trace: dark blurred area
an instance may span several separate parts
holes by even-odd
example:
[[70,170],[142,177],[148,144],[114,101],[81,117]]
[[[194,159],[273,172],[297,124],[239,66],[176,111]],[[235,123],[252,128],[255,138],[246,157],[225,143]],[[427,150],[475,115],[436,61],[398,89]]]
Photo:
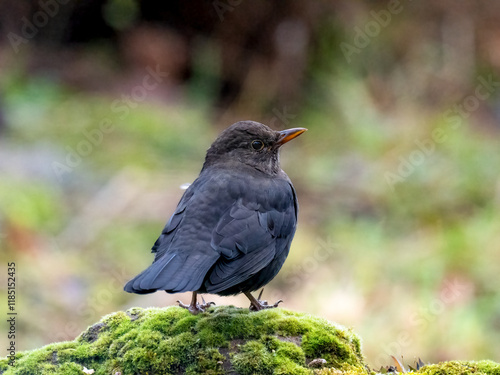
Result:
[[[176,86],[196,82],[209,92],[217,109],[224,112],[229,108],[265,113],[275,106],[303,104],[314,85],[319,83],[311,77],[317,70],[332,74],[339,73],[347,62],[369,80],[371,93],[383,108],[395,102],[389,82],[396,68],[407,74],[407,82],[417,86],[413,90],[424,103],[438,106],[460,96],[470,82],[470,76],[480,69],[498,69],[500,61],[493,47],[498,44],[500,4],[490,2],[464,1],[459,4],[451,1],[412,4],[408,1],[393,1],[395,11],[386,19],[387,1],[247,2],[242,0],[222,1],[191,1],[189,5],[179,2],[160,3],[128,0],[98,1],[47,0],[43,1],[1,1],[0,6],[1,37],[4,45],[25,57],[23,62],[28,73],[45,75],[78,89],[102,91],[119,90],[124,76],[142,73],[144,66],[159,66],[169,74],[168,82]],[[355,49],[362,50],[366,39],[368,50],[347,53],[338,45],[346,41]],[[424,67],[434,70],[423,83],[418,74]],[[376,22],[380,26],[370,27],[369,22]]]
[[[327,2],[312,4],[297,2],[225,2],[193,1],[188,5],[180,2],[92,1],[22,1],[14,3],[3,2],[1,16],[3,42],[22,52],[23,47],[29,40],[31,56],[25,61],[31,73],[50,75],[79,90],[109,91],[120,87],[124,76],[142,73],[144,66],[158,66],[169,73],[168,82],[174,86],[200,80],[201,90],[209,90],[216,107],[223,110],[230,106],[247,108],[257,95],[262,103],[255,109],[263,111],[276,105],[301,102],[301,88],[305,81],[310,45],[315,33],[321,32],[315,26],[315,21],[326,13],[331,14],[335,7]],[[113,60],[100,67],[97,55],[85,53],[96,46],[106,49]],[[9,33],[17,34],[21,40]]]
[[[72,339],[101,316],[130,306],[165,306],[190,297],[164,294],[133,296],[122,291],[123,284],[153,260],[149,250],[182,194],[181,185],[197,177],[205,151],[220,130],[244,118],[259,121],[278,129],[303,126],[310,130],[282,154],[282,164],[297,188],[301,208],[298,231],[287,264],[265,291],[269,300],[284,298],[285,308],[306,311],[351,327],[363,338],[368,363],[375,367],[392,363],[389,356],[420,357],[426,362],[455,359],[500,359],[497,349],[500,338],[500,213],[500,137],[500,3],[485,0],[441,1],[268,1],[222,0],[181,2],[69,0],[0,1],[0,244],[2,261],[18,264],[19,349],[30,349],[52,341]],[[248,305],[244,297],[213,299],[219,304]]]

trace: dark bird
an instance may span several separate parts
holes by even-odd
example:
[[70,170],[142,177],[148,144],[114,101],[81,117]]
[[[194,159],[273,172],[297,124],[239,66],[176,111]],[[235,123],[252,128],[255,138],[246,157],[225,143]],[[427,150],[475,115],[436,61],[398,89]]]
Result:
[[224,296],[244,293],[250,300],[252,310],[276,307],[280,301],[271,306],[249,293],[264,286],[276,276],[287,257],[296,228],[298,205],[295,189],[286,173],[280,168],[279,151],[281,146],[308,129],[296,128],[276,132],[264,124],[251,121],[240,121],[225,129],[208,149],[203,167],[198,178],[186,190],[175,211],[152,248],[155,258],[152,265],[126,284],[124,289],[128,292],[142,294],[163,290],[168,293],[193,292],[191,305],[178,304],[194,314],[205,310],[211,303],[197,304],[197,293],[208,293]]

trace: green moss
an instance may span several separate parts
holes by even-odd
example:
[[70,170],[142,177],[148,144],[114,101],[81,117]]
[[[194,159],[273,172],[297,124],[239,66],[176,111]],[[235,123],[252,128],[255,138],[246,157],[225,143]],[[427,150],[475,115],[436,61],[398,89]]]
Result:
[[186,310],[177,307],[144,309],[136,308],[106,316],[86,330],[73,341],[53,344],[28,352],[17,353],[15,368],[7,367],[7,360],[0,361],[0,374],[81,374],[83,367],[94,369],[96,375],[113,374],[118,371],[124,374],[224,374],[236,371],[241,374],[313,374],[307,363],[316,358],[324,358],[328,361],[327,365],[338,367],[343,364],[356,369],[361,373],[366,373],[358,339],[352,332],[326,321],[309,315],[278,309],[255,312],[230,306],[211,307],[206,313],[194,316]]
[[437,364],[427,365],[420,369],[419,374],[432,375],[466,375],[470,374],[481,375],[500,375],[500,365],[491,361],[451,361]]
[[362,358],[360,340],[352,332],[346,331],[334,331],[321,329],[321,326],[315,326],[312,330],[306,333],[303,337],[302,347],[306,355],[311,358],[317,356],[326,359],[328,364],[338,367],[345,363],[350,365],[357,366]]
[[186,374],[209,374],[213,375],[220,374],[225,374],[223,366],[224,360],[226,359],[225,356],[220,353],[218,349],[214,348],[209,348],[198,352],[195,364],[189,366],[186,370]]
[[286,358],[286,359],[295,363],[299,365],[305,365],[305,355],[302,349],[296,345],[292,343],[288,342],[281,342],[276,350],[276,355],[278,359],[282,358]]
[[[313,374],[316,375],[355,375],[366,374],[366,371],[363,371],[357,367],[355,367],[348,365],[344,365],[340,367],[342,368],[328,367],[314,370]],[[371,374],[374,375],[373,371]],[[393,374],[394,373],[387,373],[389,374]],[[396,373],[394,374],[399,374],[400,373]]]
[[[211,307],[206,313],[194,316],[186,310],[177,307],[144,309],[136,308],[108,315],[86,330],[73,341],[51,344],[33,351],[17,353],[15,367],[10,367],[6,358],[0,360],[0,374],[7,375],[63,375],[82,374],[84,367],[95,370],[95,375],[106,375],[120,372],[124,375],[141,374],[204,374],[215,375],[232,373],[265,375],[269,374],[364,375],[368,373],[364,365],[359,338],[351,331],[327,321],[309,315],[278,309],[255,312],[230,306]],[[427,375],[500,375],[500,364],[489,361],[472,362],[452,361],[424,367],[415,373]],[[309,368],[308,363],[321,357],[327,361],[324,368],[316,369]]]
[[239,348],[240,352],[234,355],[231,361],[236,371],[243,375],[260,374],[264,375],[272,373],[273,356],[272,355],[263,343],[255,341],[250,341]]

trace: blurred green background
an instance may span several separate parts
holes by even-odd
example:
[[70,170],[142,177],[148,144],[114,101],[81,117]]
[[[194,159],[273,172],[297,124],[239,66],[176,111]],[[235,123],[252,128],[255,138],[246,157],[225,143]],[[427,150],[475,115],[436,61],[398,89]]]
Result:
[[[150,1],[0,0],[0,234],[2,295],[6,295],[8,261],[17,263],[18,350],[31,349],[53,341],[70,340],[103,315],[134,306],[168,306],[190,295],[131,295],[122,291],[123,284],[152,262],[151,247],[183,193],[181,185],[195,180],[207,149],[220,131],[237,120],[250,119],[278,128],[307,127],[310,131],[282,150],[282,166],[295,184],[301,207],[298,230],[288,259],[279,275],[265,288],[265,299],[283,299],[285,308],[308,312],[353,328],[362,338],[368,363],[374,367],[390,364],[390,355],[403,356],[407,363],[420,356],[425,362],[454,359],[500,359],[500,3],[482,0],[446,1],[355,1],[277,2],[233,0],[154,3]],[[206,296],[207,300],[247,307],[247,298]],[[7,344],[7,322],[0,319],[1,342]]]

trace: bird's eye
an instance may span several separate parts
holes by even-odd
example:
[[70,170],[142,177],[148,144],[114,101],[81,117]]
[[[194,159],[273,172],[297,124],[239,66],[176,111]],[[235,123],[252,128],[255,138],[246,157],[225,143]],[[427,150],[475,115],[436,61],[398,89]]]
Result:
[[262,150],[264,146],[264,143],[262,141],[258,140],[254,140],[253,142],[252,140],[251,147],[255,150]]

